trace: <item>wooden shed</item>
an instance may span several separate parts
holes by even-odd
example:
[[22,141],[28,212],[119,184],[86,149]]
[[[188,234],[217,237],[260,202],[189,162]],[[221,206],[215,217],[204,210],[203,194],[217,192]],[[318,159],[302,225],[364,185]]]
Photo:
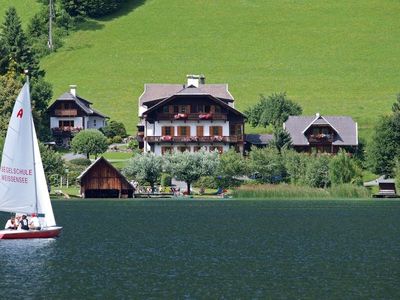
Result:
[[374,195],[374,197],[385,198],[393,198],[398,197],[397,192],[396,194],[395,180],[393,179],[382,179],[378,181],[379,190],[378,194]]
[[81,194],[83,198],[132,198],[135,189],[122,174],[103,157],[100,157],[83,172],[79,176]]

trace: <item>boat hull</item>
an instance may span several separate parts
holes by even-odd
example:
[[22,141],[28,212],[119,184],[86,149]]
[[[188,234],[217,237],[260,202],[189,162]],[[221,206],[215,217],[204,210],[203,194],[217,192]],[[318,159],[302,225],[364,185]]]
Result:
[[60,235],[62,228],[63,227],[50,227],[40,230],[1,230],[0,233],[0,239],[28,239],[49,238],[54,238]]

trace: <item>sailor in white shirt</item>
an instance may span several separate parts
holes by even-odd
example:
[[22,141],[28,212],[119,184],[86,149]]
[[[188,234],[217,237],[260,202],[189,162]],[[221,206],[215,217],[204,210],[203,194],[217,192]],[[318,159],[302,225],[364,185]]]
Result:
[[7,222],[5,226],[5,229],[10,229],[14,230],[18,228],[17,222],[14,216],[12,216]]
[[31,217],[29,224],[29,228],[32,230],[40,230],[41,228],[40,222],[36,214],[32,212]]

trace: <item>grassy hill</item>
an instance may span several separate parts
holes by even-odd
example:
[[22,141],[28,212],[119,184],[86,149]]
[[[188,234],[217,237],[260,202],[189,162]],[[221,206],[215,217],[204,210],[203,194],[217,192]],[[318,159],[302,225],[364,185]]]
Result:
[[[144,83],[184,83],[186,74],[205,74],[207,83],[227,83],[236,100],[237,109],[243,110],[258,100],[260,93],[269,94],[273,92],[286,91],[291,99],[297,101],[303,106],[305,114],[321,113],[351,115],[358,121],[362,136],[366,136],[379,115],[387,113],[395,99],[395,94],[400,91],[400,54],[400,20],[397,13],[400,8],[400,3],[396,1],[359,0],[355,1],[340,0],[327,3],[315,0],[303,1],[225,0],[216,1],[159,0],[133,1],[140,4],[127,4],[121,12],[111,17],[83,24],[79,30],[71,35],[62,49],[44,59],[42,65],[47,73],[47,78],[54,86],[55,98],[68,89],[69,84],[78,84],[78,94],[93,101],[94,107],[127,125],[129,131],[133,133],[137,120],[137,101],[142,92]],[[262,131],[247,127],[248,131]],[[0,4],[13,1],[0,0]]]

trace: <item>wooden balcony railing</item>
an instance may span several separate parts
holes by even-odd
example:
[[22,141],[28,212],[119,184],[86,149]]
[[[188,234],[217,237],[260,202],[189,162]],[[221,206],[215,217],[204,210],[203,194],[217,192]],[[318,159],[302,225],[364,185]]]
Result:
[[77,116],[78,114],[78,113],[77,109],[56,109],[55,112],[55,116],[65,117],[66,116]]
[[160,120],[213,120],[221,120],[226,121],[227,119],[227,114],[225,113],[176,113],[170,114],[172,113],[158,113],[157,115],[157,119]]
[[243,135],[236,135],[232,136],[149,136],[145,137],[145,140],[150,143],[169,142],[182,142],[186,143],[190,142],[199,143],[213,143],[218,142],[233,143],[242,142],[243,140]]
[[51,128],[53,135],[69,135],[77,133],[83,129],[79,127],[66,126],[62,126],[64,127],[57,127]]
[[334,134],[311,134],[310,136],[309,134],[308,141],[311,143],[332,143],[334,140]]

